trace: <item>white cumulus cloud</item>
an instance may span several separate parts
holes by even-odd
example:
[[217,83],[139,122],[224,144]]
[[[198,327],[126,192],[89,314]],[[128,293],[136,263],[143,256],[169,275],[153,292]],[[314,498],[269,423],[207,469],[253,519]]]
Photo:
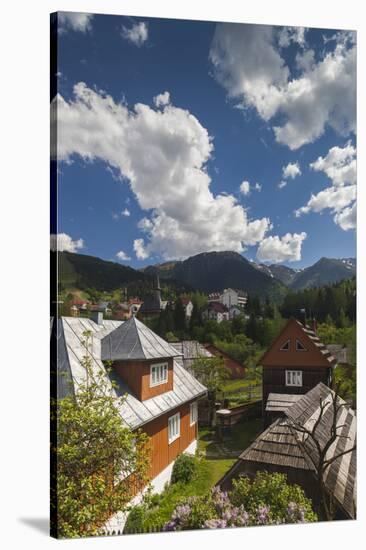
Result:
[[293,163],[289,162],[286,166],[283,167],[283,177],[287,179],[289,178],[294,179],[296,176],[301,175],[301,170],[299,165],[298,162]]
[[129,210],[126,207],[121,213],[121,215],[125,217],[129,217],[131,215]]
[[258,248],[257,253],[257,257],[260,261],[276,263],[288,262],[292,262],[301,260],[301,250],[303,241],[306,239],[307,235],[304,231],[301,233],[286,233],[283,237],[275,236],[270,236],[263,239]]
[[132,259],[122,250],[118,252],[117,251],[116,256],[117,258],[122,261],[128,261]]
[[183,258],[203,251],[230,250],[241,252],[249,245],[256,245],[272,226],[268,218],[250,220],[246,210],[232,194],[222,194],[214,195],[210,188],[211,180],[206,169],[206,163],[210,159],[213,149],[212,141],[207,131],[190,112],[170,104],[165,106],[164,110],[154,109],[144,104],[137,104],[131,110],[123,103],[116,103],[112,97],[100,91],[92,90],[82,82],[74,86],[74,98],[67,102],[58,95],[58,126],[57,155],[59,160],[69,161],[74,154],[86,160],[102,159],[111,167],[118,170],[123,178],[128,180],[141,209],[148,211],[144,221],[138,226],[145,235],[144,239],[135,239],[134,250],[139,258],[143,259],[154,253],[168,259]]
[[250,192],[250,183],[247,181],[243,181],[240,186],[240,192],[244,195],[248,195]]
[[58,12],[58,20],[59,30],[62,34],[69,30],[78,31],[84,33],[91,30],[91,22],[94,15],[86,13],[66,12]]
[[356,49],[354,33],[340,36],[335,40],[334,49],[323,54],[322,58],[315,62],[312,54],[301,53],[297,60],[297,66],[302,72],[297,77],[292,77],[281,52],[279,41],[285,46],[291,42],[298,42],[303,53],[305,35],[298,31],[285,32],[269,26],[224,23],[217,25],[210,51],[210,59],[214,67],[214,73],[217,80],[226,90],[229,96],[243,109],[254,108],[262,119],[269,121],[276,115],[281,115],[282,125],[273,125],[276,140],[294,150],[320,137],[328,125],[341,135],[348,135],[355,131],[356,115]]
[[59,252],[65,251],[69,252],[74,253],[81,249],[85,246],[83,239],[73,240],[68,234],[64,233],[57,234],[51,234],[50,239],[50,247],[52,251],[61,251]]
[[158,94],[158,95],[154,97],[154,103],[156,107],[159,107],[168,105],[170,102],[170,93],[167,91],[163,92],[165,93]]
[[150,256],[149,255],[145,248],[145,244],[143,239],[135,239],[133,245],[136,256],[139,260],[143,260],[148,258]]
[[138,22],[140,23],[133,24],[132,27],[128,28],[124,26],[122,27],[121,32],[122,37],[135,45],[139,47],[143,45],[148,39],[148,28],[147,24],[143,22]]
[[325,157],[320,157],[309,166],[315,171],[323,171],[333,184],[316,194],[312,194],[307,204],[296,210],[294,215],[297,217],[312,211],[318,213],[328,209],[334,214],[333,221],[344,230],[354,229],[356,225],[356,148],[349,142],[343,148],[337,146],[330,149]]

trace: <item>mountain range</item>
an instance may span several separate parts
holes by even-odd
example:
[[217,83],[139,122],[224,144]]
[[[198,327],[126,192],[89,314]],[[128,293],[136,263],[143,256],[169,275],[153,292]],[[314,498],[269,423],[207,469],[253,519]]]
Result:
[[257,263],[248,260],[237,252],[214,252],[198,254],[183,261],[165,263],[146,267],[143,271],[150,274],[158,273],[162,279],[172,278],[186,283],[195,288],[204,292],[212,292],[229,287],[246,290],[249,294],[276,295],[286,293],[286,287],[294,290],[298,290],[335,283],[344,279],[353,278],[356,274],[356,260],[352,258],[340,259],[322,258],[312,265],[303,269],[293,269],[283,265],[273,264],[269,265]]
[[297,290],[334,283],[344,279],[353,278],[356,274],[356,260],[352,258],[340,259],[321,258],[313,265],[303,269],[297,270],[281,265],[266,265],[250,261],[234,251],[201,253],[181,261],[172,261],[146,267],[139,270],[113,262],[90,256],[66,252],[58,252],[59,277],[62,288],[92,288],[109,291],[130,283],[152,284],[153,278],[158,273],[161,280],[176,287],[199,290],[206,293],[217,291],[230,287],[244,290],[250,294],[270,297],[277,300],[284,296],[289,289]]

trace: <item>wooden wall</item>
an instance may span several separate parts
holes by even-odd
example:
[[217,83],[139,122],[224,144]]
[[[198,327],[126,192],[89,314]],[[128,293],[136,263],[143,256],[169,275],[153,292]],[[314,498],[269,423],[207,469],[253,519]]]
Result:
[[[160,359],[145,361],[117,361],[113,363],[113,367],[118,374],[126,383],[140,401],[142,401],[169,391],[173,390],[173,360],[171,357],[166,359]],[[161,384],[156,386],[150,387],[150,365],[158,363],[164,363],[168,362],[168,379],[167,383]]]
[[[269,393],[298,394],[304,394],[321,382],[329,386],[329,379],[331,367],[325,368],[324,367],[316,368],[307,367],[302,369],[298,367],[279,367],[267,367],[263,368],[263,405],[265,406]],[[286,386],[285,373],[286,370],[302,370],[302,386]]]
[[[298,367],[323,367],[327,368],[331,365],[320,350],[302,329],[300,325],[293,319],[291,319],[280,334],[262,357],[258,363],[264,367],[284,367],[296,369]],[[296,338],[305,346],[306,350],[296,350]],[[288,339],[290,342],[290,350],[281,350],[281,348]]]
[[[174,461],[178,454],[184,451],[197,437],[197,423],[190,427],[190,403],[187,403],[161,416],[142,427],[145,432],[150,438],[151,458],[151,466],[149,474],[151,478],[155,477],[173,461]],[[169,445],[168,440],[168,418],[177,413],[180,412],[180,437],[178,438]]]

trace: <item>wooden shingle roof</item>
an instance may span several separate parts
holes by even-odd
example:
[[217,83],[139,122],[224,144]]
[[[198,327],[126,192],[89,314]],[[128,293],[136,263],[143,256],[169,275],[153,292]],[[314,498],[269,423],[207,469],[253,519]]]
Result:
[[266,409],[267,412],[284,412],[290,407],[297,401],[301,398],[301,395],[291,394],[286,394],[270,393],[267,398]]
[[278,419],[261,434],[255,440],[240,456],[240,460],[244,460],[293,468],[307,470],[311,470],[312,468],[308,461],[307,461],[295,435],[291,429],[286,419]]
[[[330,437],[334,415],[332,390],[322,383],[318,385],[304,395],[291,407],[285,413],[290,424],[301,425],[308,429],[312,428],[319,417],[321,403],[324,408],[321,420],[316,430],[316,437],[323,449]],[[356,449],[341,456],[331,463],[325,472],[324,477],[325,486],[333,495],[339,504],[350,517],[355,518],[356,502]],[[338,396],[337,401],[338,410],[337,415],[337,438],[326,454],[326,460],[330,460],[354,446],[356,441],[356,413]],[[297,437],[309,461],[316,464],[318,459],[318,450],[310,437],[297,432]]]

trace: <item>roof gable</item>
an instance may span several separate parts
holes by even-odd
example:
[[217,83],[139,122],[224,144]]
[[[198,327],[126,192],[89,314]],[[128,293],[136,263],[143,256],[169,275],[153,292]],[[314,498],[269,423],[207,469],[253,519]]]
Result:
[[336,360],[331,353],[316,335],[314,331],[297,320],[292,317],[286,324],[280,333],[268,349],[261,358],[258,363],[264,367],[285,367],[289,366],[294,367],[329,367],[336,364]]
[[101,339],[101,357],[102,361],[109,360],[115,361],[120,360],[146,360],[160,358],[177,357],[179,352],[135,317],[131,317],[130,319],[119,326]]

